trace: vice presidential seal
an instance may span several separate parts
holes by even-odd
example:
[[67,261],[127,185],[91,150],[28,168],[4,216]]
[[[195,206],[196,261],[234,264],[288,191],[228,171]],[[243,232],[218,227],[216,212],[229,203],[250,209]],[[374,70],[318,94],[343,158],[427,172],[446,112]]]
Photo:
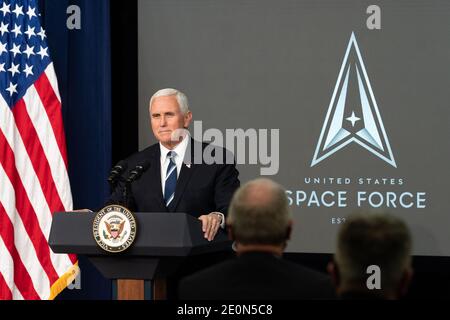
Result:
[[136,222],[134,217],[130,211],[124,207],[117,205],[109,205],[100,210],[94,218],[93,227],[93,232],[94,238],[97,243],[103,250],[114,253],[123,251],[130,247],[136,236]]

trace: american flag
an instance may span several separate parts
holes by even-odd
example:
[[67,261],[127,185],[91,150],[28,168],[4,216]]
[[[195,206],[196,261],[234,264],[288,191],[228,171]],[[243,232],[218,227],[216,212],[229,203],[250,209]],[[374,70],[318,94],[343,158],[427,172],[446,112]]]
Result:
[[72,255],[53,253],[47,242],[50,231],[53,211],[68,211],[72,209],[72,198],[67,169],[67,158],[61,110],[61,104],[54,67],[49,55],[45,32],[40,23],[36,0],[0,0],[0,207],[0,299],[52,299],[72,281],[78,271],[76,256]]

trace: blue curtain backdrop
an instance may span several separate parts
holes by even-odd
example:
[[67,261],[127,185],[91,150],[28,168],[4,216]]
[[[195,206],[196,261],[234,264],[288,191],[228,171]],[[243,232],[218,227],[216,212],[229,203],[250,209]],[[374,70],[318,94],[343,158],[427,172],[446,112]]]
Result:
[[[58,79],[62,103],[68,153],[69,173],[74,203],[74,208],[99,208],[110,193],[106,180],[111,164],[111,73],[110,40],[110,0],[40,0],[40,10],[42,22],[47,33],[50,50]],[[65,290],[57,299],[111,299],[111,281],[106,279],[84,258],[80,256],[81,280],[81,289]],[[71,14],[66,11],[70,5],[78,5],[81,13],[81,30],[69,30],[66,25]]]

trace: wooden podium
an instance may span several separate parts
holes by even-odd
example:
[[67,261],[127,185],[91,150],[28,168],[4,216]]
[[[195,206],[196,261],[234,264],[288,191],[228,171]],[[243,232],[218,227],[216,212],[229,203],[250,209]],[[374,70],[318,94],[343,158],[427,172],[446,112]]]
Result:
[[201,228],[201,221],[194,217],[183,213],[134,213],[137,226],[136,238],[132,246],[122,253],[110,253],[99,248],[93,237],[92,227],[95,213],[60,212],[54,213],[49,240],[49,245],[55,253],[72,253],[86,256],[106,278],[115,280],[114,285],[116,292],[112,295],[118,300],[138,300],[146,298],[146,287],[151,287],[151,297],[155,300],[164,300],[166,296],[166,287],[165,278],[174,273],[186,257],[229,250],[231,243],[223,231],[219,231],[214,240],[210,242],[205,239]]

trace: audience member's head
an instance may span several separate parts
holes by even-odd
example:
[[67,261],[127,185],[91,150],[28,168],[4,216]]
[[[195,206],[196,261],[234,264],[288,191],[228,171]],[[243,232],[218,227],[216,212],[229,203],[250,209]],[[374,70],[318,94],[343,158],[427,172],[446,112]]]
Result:
[[338,234],[336,252],[334,258],[334,262],[329,264],[329,271],[336,286],[337,294],[343,297],[352,298],[376,297],[386,299],[398,299],[406,293],[412,276],[411,259],[411,251],[412,243],[410,233],[405,223],[395,216],[385,213],[378,213],[362,212],[350,215],[342,226]]
[[269,251],[281,255],[286,245],[286,242],[290,237],[292,222],[285,190],[278,184],[268,179],[260,178],[249,182],[240,187],[234,195],[230,205],[227,221],[229,232],[236,245],[236,250],[238,254],[243,252],[252,251]]

